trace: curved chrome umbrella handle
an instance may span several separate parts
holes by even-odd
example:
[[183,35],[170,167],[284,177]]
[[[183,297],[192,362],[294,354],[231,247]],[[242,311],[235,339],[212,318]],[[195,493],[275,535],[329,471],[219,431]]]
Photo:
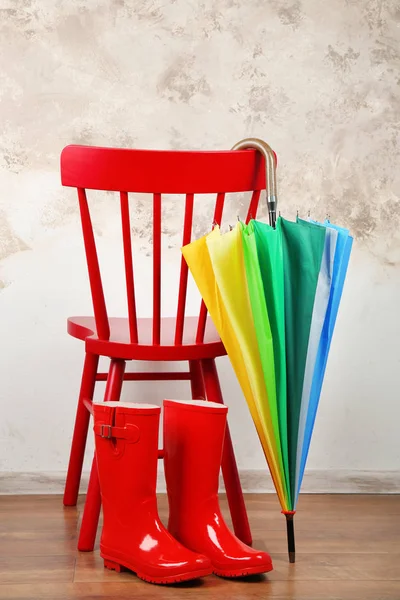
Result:
[[251,148],[258,150],[265,157],[266,169],[266,191],[270,225],[274,227],[276,222],[277,196],[276,173],[276,162],[274,153],[270,146],[264,141],[257,138],[245,138],[233,146],[231,150],[241,150]]

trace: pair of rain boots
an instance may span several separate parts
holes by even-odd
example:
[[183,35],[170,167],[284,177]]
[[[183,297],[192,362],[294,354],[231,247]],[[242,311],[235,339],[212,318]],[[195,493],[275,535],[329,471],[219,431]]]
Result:
[[93,404],[96,453],[103,508],[103,528],[100,545],[100,551],[106,568],[117,570],[129,569],[146,582],[161,584],[175,583],[214,574],[224,577],[236,577],[271,571],[273,565],[267,553],[255,550],[242,543],[228,528],[222,516],[218,501],[218,483],[228,407],[210,402],[165,400],[163,425],[165,473],[170,511],[168,531],[161,522],[157,511],[156,489],[160,408],[154,405],[108,402]]

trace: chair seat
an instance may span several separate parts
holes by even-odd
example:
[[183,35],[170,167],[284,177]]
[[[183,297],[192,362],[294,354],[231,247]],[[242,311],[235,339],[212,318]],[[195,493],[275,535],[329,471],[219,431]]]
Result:
[[129,326],[129,319],[116,317],[109,318],[110,332],[110,337],[107,341],[98,339],[94,317],[80,316],[69,318],[67,324],[68,333],[72,336],[85,341],[86,351],[97,355],[130,360],[169,361],[192,360],[211,358],[226,355],[226,351],[210,318],[208,318],[203,343],[196,343],[196,337],[198,317],[185,317],[183,343],[179,345],[174,345],[176,319],[172,317],[161,318],[161,342],[158,346],[152,344],[152,318],[138,319],[138,334],[139,342],[135,344],[130,343]]

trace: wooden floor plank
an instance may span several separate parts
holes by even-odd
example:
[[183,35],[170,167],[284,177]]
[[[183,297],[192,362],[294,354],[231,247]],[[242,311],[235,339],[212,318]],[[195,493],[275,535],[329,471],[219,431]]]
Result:
[[347,553],[327,554],[305,554],[299,553],[295,564],[288,564],[287,554],[274,555],[274,571],[269,575],[270,581],[322,581],[331,580],[336,581],[340,580],[355,581],[400,581],[400,553],[394,554],[351,554]]
[[[36,496],[0,497],[0,599],[37,600],[91,600],[105,598],[197,599],[201,594],[207,600],[251,600],[255,599],[306,600],[400,600],[400,496],[303,496],[295,520],[297,551],[297,564],[291,565],[287,562],[285,521],[274,496],[250,494],[245,498],[252,527],[255,547],[268,550],[273,557],[274,571],[268,575],[235,581],[225,580],[212,576],[197,582],[170,587],[149,585],[141,581],[132,573],[116,573],[104,569],[98,550],[93,553],[79,553],[76,549],[77,537],[84,499],[80,498],[78,507],[63,508],[61,496]],[[159,498],[159,507],[163,522],[167,521],[168,507],[165,495]],[[221,502],[225,515],[227,511],[226,499],[222,497]]]
[[72,554],[76,551],[76,532],[55,532],[47,531],[43,532],[33,531],[17,531],[14,533],[10,532],[0,534],[0,557],[15,556],[48,556]]
[[[371,528],[366,521],[365,526],[355,528],[349,525],[347,529],[343,523],[335,529],[333,523],[331,528],[320,529],[316,527],[306,530],[296,531],[296,548],[299,553],[390,553],[399,552],[399,533],[396,528],[385,527],[380,530],[376,528]],[[286,530],[283,526],[281,531],[269,531],[255,527],[253,531],[253,539],[262,541],[269,552],[275,554],[285,553],[286,549]]]
[[357,600],[400,600],[400,591],[398,582],[344,581],[303,581],[271,582],[265,579],[248,582],[241,582],[217,580],[213,575],[194,585],[157,586],[139,582],[110,582],[55,584],[36,584],[0,585],[0,600],[87,600],[108,599],[128,600],[145,598],[157,600],[192,600],[201,597],[211,600],[218,600],[222,598],[232,600]]
[[19,556],[11,556],[7,558],[0,558],[0,584],[18,583],[53,582],[72,582],[74,578],[75,562],[75,557],[66,555],[68,556],[37,556],[33,557]]

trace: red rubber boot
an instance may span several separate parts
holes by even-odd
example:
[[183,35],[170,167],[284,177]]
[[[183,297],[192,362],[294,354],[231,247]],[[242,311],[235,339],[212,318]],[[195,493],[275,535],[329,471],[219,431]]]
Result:
[[97,461],[103,508],[103,527],[100,545],[100,551],[105,567],[119,571],[125,568],[133,571],[142,579],[151,583],[165,584],[188,580],[208,575],[212,570],[209,559],[187,549],[174,539],[160,521],[157,510],[156,489],[158,450],[158,435],[160,408],[152,405],[109,402],[93,404],[94,426]]
[[224,577],[236,577],[271,571],[273,567],[269,554],[255,550],[241,542],[228,528],[221,514],[218,499],[218,485],[227,415],[227,407],[213,402],[164,400],[164,461],[170,512],[168,528],[174,537],[187,547],[210,558],[214,574]]

